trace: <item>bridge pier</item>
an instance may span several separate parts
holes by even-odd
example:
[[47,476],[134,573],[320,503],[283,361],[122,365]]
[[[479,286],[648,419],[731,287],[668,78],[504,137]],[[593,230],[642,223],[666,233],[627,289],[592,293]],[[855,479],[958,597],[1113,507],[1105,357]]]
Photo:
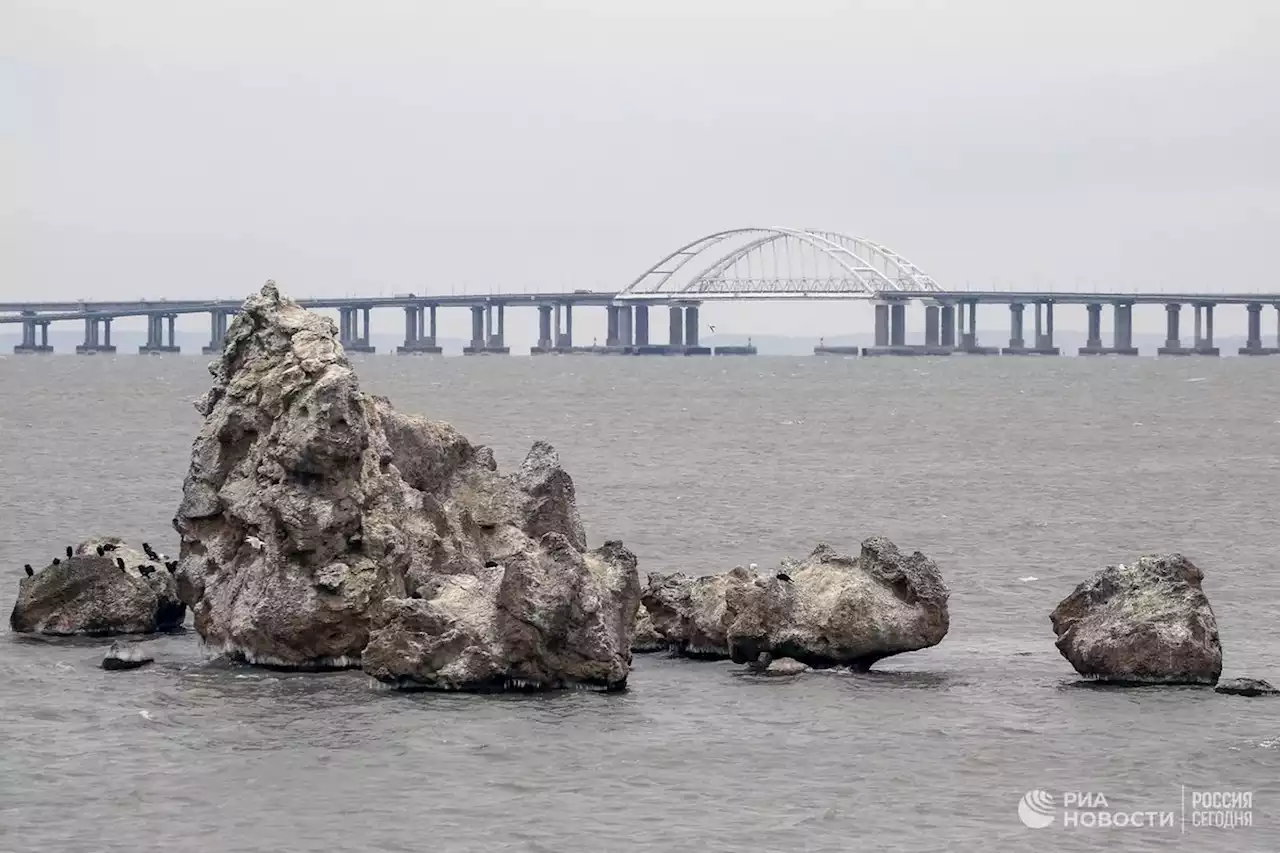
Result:
[[[347,352],[374,353],[377,349],[370,344],[370,318],[371,308],[367,306],[348,305],[339,307],[340,320],[339,325],[339,339],[342,346]],[[361,318],[363,322],[363,330],[361,330]]]
[[649,306],[646,304],[637,304],[634,309],[635,315],[635,338],[634,343],[636,347],[645,347],[649,346]]
[[22,324],[22,341],[13,348],[14,354],[53,354],[53,347],[48,344],[48,327],[50,321],[42,320],[32,317],[24,317]]
[[1085,347],[1079,349],[1079,355],[1088,355],[1111,354],[1136,356],[1140,353],[1132,344],[1132,302],[1116,302],[1112,304],[1113,316],[1113,340],[1111,348],[1102,345],[1100,328],[1102,303],[1089,303],[1087,307],[1089,314],[1089,336]]
[[[180,348],[175,343],[175,329],[176,315],[151,315],[147,316],[148,326],[147,342],[139,347],[139,354],[169,354],[180,353]],[[165,328],[166,324],[168,333],[167,344],[165,340]]]
[[940,311],[940,346],[950,349],[954,349],[957,341],[956,306],[949,304],[943,304]]
[[1010,303],[1011,331],[1009,346],[1002,351],[1006,355],[1059,355],[1060,351],[1053,343],[1053,302],[1037,301],[1033,303],[1034,333],[1031,346],[1026,346],[1024,323],[1025,306],[1020,303]]
[[1199,302],[1194,304],[1195,338],[1194,355],[1219,356],[1220,350],[1214,345],[1213,318],[1215,303]]
[[90,355],[88,354],[107,353],[112,354],[116,352],[116,348],[111,342],[111,329],[112,317],[91,317],[85,319],[85,335],[84,342],[76,347],[77,354]]
[[[880,356],[884,355],[903,356],[932,355],[949,355],[953,349],[940,345],[939,305],[930,303],[925,303],[925,341],[923,345],[906,344],[906,309],[910,299],[901,299],[875,305],[877,345],[861,349],[862,356]],[[844,354],[845,349],[852,350],[856,348],[832,347],[823,347],[823,353]],[[879,343],[886,340],[887,344]]]
[[[1260,302],[1247,303],[1248,321],[1247,325],[1248,331],[1246,345],[1238,350],[1238,354],[1251,356],[1280,354],[1280,328],[1277,333],[1277,347],[1264,347],[1262,343],[1261,320],[1263,306]],[[1280,305],[1276,308],[1280,312]]]
[[[1194,349],[1183,347],[1180,340],[1180,313],[1182,305],[1178,303],[1169,303],[1165,305],[1166,315],[1166,340],[1163,346],[1157,348],[1157,355],[1189,355],[1195,353]],[[1199,314],[1198,309],[1196,315],[1197,325],[1196,334],[1199,339]]]
[[961,342],[958,351],[969,355],[984,355],[999,354],[999,347],[986,347],[979,344],[977,331],[976,314],[978,304],[977,300],[962,300],[959,304],[959,320],[961,332]]
[[220,355],[224,349],[228,326],[228,319],[233,312],[222,309],[215,309],[210,312],[210,340],[208,344],[202,347],[202,355]]
[[[436,344],[437,325],[436,305],[405,306],[405,343],[396,349],[397,354],[441,354],[443,349]],[[428,309],[430,322],[429,333],[426,327]]]
[[619,346],[624,347],[629,353],[633,343],[633,320],[632,307],[629,305],[619,305],[617,309]]

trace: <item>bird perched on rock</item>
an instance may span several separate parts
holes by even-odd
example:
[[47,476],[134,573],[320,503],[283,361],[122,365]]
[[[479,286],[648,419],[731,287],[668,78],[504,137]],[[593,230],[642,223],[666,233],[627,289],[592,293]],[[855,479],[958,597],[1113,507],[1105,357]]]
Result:
[[249,534],[244,540],[246,544],[255,549],[261,551],[265,549],[265,544],[258,537]]
[[113,543],[106,543],[101,546],[104,551],[114,551],[117,549],[117,545]]
[[148,543],[144,542],[142,545],[145,554],[149,559],[158,560],[158,556]]
[[122,557],[116,557],[116,563],[119,569],[127,572],[127,568],[125,562]]
[[65,548],[66,558],[72,558],[74,554],[73,547],[69,545]]
[[171,574],[176,573],[178,566],[178,561],[169,561],[165,563],[166,568]]
[[151,565],[142,565],[138,567],[140,573],[144,578],[148,577],[156,571],[155,567]]
[[60,565],[61,561],[61,559],[56,557],[52,560],[52,565]]
[[96,552],[99,557],[105,556],[105,550],[104,546],[100,544],[96,548]]
[[24,569],[27,577],[32,577],[34,574],[34,570],[30,564],[25,564]]
[[776,576],[779,580],[790,582],[793,580],[787,573],[783,572],[778,572]]

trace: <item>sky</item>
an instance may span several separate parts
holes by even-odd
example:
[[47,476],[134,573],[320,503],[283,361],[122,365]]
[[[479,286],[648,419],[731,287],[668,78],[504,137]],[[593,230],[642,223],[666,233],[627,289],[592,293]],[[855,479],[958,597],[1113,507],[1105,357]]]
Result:
[[[707,232],[758,225],[830,229],[872,238],[904,254],[945,287],[1233,291],[1280,290],[1270,251],[1280,228],[1280,5],[1272,0],[1086,0],[1059,4],[1024,0],[752,0],[331,2],[327,0],[0,0],[0,199],[0,298],[240,298],[271,277],[294,296],[621,288],[669,251]],[[866,306],[761,305],[707,307],[703,319],[732,331],[829,334],[870,326]],[[1138,329],[1162,327],[1159,307],[1136,314]],[[446,311],[444,333],[465,334],[467,317]],[[1243,310],[1220,313],[1223,333],[1243,326]],[[374,316],[379,328],[403,327],[398,311]],[[1082,310],[1061,313],[1059,325],[1083,328]],[[513,314],[508,324],[537,325],[532,311]]]

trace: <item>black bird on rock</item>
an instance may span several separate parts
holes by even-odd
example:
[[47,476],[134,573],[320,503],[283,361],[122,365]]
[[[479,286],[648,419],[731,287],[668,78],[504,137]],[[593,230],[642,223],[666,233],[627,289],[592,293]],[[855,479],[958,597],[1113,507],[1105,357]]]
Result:
[[74,554],[72,546],[68,545],[65,550],[66,556],[68,558],[72,558]]
[[54,565],[60,565],[61,561],[60,558],[55,557],[52,561],[53,566]]
[[108,551],[114,551],[117,549],[117,545],[112,543],[107,543],[101,546],[103,550]]
[[24,569],[27,577],[32,577],[34,574],[34,570],[30,564],[25,564]]
[[124,559],[117,556],[116,563],[119,569],[127,572],[127,568]]
[[170,561],[165,563],[166,567],[171,574],[176,573],[178,566],[178,561]]
[[96,552],[99,557],[105,556],[105,550],[103,545],[98,545],[96,548]]
[[778,572],[776,576],[779,579],[787,582],[791,582],[792,578],[784,572]]

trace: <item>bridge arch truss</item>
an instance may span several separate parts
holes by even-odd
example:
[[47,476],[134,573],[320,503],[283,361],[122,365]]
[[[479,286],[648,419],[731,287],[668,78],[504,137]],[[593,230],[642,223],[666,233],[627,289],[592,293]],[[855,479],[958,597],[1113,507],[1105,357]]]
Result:
[[685,244],[649,267],[617,295],[619,299],[687,298],[873,298],[882,293],[929,293],[943,290],[934,280],[908,259],[877,242],[834,231],[777,227],[747,227],[711,233]]

